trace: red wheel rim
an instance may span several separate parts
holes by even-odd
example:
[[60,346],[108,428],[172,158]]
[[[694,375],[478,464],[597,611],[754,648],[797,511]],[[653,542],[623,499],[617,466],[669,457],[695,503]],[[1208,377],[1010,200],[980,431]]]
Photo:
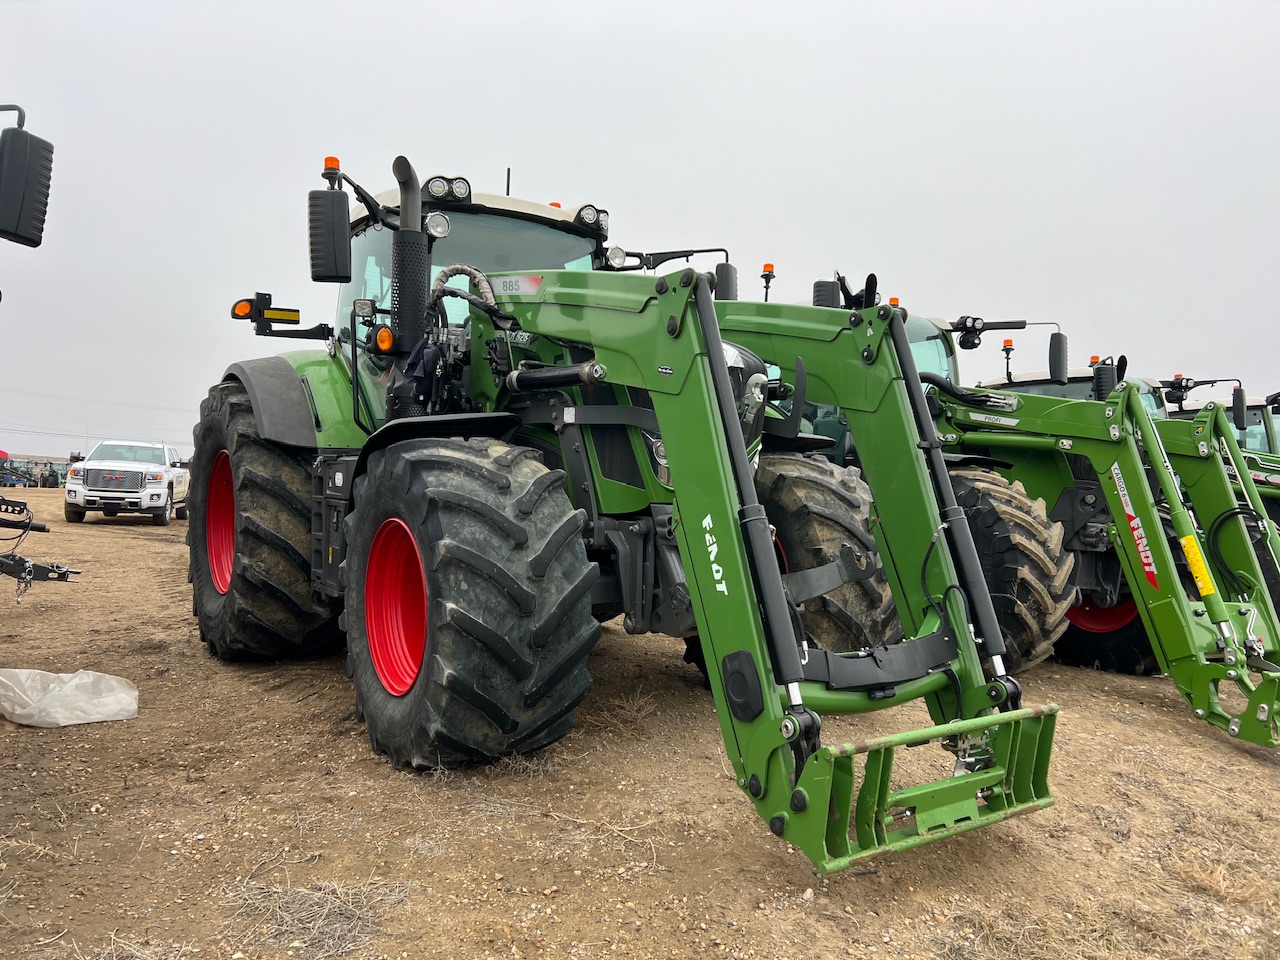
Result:
[[230,585],[235,547],[235,496],[229,452],[222,450],[216,456],[210,475],[205,521],[206,548],[211,576],[216,590],[221,594],[227,594]]
[[1111,607],[1099,607],[1086,600],[1067,611],[1066,617],[1074,625],[1090,633],[1108,633],[1116,631],[1132,622],[1137,615],[1136,604],[1132,598],[1127,598]]
[[383,522],[375,535],[369,552],[365,589],[365,624],[371,658],[376,672],[385,689],[394,696],[401,696],[411,688],[419,675],[423,658],[427,625],[427,594],[424,570],[416,542],[404,521],[392,518]]

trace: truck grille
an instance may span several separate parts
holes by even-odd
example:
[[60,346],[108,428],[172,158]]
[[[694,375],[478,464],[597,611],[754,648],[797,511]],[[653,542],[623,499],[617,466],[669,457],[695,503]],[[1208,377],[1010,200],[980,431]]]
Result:
[[124,471],[93,469],[88,469],[86,473],[86,486],[91,489],[110,491],[128,491],[133,492],[140,491],[143,486],[143,471]]

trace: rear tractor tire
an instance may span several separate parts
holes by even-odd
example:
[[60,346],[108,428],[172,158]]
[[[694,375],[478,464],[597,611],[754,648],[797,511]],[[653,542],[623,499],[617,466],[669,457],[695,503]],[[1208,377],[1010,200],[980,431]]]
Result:
[[1068,626],[1067,611],[1075,604],[1078,592],[1072,580],[1076,556],[1063,548],[1064,530],[1060,523],[1049,521],[1043,500],[1030,498],[1020,481],[1012,482],[990,469],[966,465],[949,470],[958,503],[965,512],[1005,642],[1005,669],[1015,674],[1047,658]]
[[1151,675],[1160,672],[1147,631],[1132,597],[1124,597],[1111,608],[1101,608],[1084,599],[1067,613],[1069,627],[1055,645],[1054,659],[1061,664],[1126,674]]
[[840,653],[877,647],[901,641],[903,632],[870,528],[871,491],[856,467],[839,467],[823,457],[786,453],[762,454],[755,477],[756,492],[774,529],[784,573],[816,568],[837,559],[844,543],[856,548],[877,571],[871,578],[843,584],[822,596],[805,601],[801,619],[808,639],[825,649]]
[[255,415],[244,387],[235,381],[217,384],[201,404],[201,418],[194,431],[187,542],[190,550],[189,576],[201,636],[214,656],[224,660],[296,657],[332,647],[335,637],[333,614],[327,605],[313,598],[311,583],[311,454],[265,441],[257,431]]
[[353,512],[346,518],[345,609],[342,619],[348,642],[348,670],[357,690],[357,715],[365,719],[372,747],[399,768],[444,768],[535,751],[563,737],[574,725],[574,710],[592,686],[586,660],[602,631],[592,613],[590,591],[600,572],[587,558],[582,536],[585,514],[569,504],[562,470],[548,471],[533,449],[481,439],[411,439],[370,455],[367,472],[356,480]]

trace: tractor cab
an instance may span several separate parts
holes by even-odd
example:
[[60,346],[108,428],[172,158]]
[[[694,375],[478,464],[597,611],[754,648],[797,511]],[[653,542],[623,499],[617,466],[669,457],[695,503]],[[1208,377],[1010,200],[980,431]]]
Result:
[[[1052,378],[1048,370],[1037,370],[1013,373],[1000,377],[980,380],[977,387],[1072,400],[1100,400],[1106,398],[1106,392],[1099,396],[1095,373],[1102,361],[1094,356],[1089,367],[1069,368],[1065,383]],[[1169,415],[1160,381],[1148,378],[1129,378],[1139,385],[1139,400],[1153,418],[1162,419]]]
[[[1266,398],[1248,395],[1245,399],[1244,428],[1236,430],[1237,441],[1242,448],[1252,452],[1280,454],[1280,394]],[[1192,419],[1210,403],[1218,403],[1230,409],[1232,401],[1228,399],[1186,400],[1170,411],[1170,416],[1179,419]]]

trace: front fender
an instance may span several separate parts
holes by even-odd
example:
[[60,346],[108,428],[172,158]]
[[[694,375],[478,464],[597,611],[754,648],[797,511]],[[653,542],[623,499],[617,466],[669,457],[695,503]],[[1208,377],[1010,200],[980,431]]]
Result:
[[243,361],[231,365],[224,375],[223,381],[237,380],[245,387],[255,414],[258,432],[264,440],[294,446],[314,448],[318,446],[315,409],[292,364],[281,356],[273,356],[259,359]]

